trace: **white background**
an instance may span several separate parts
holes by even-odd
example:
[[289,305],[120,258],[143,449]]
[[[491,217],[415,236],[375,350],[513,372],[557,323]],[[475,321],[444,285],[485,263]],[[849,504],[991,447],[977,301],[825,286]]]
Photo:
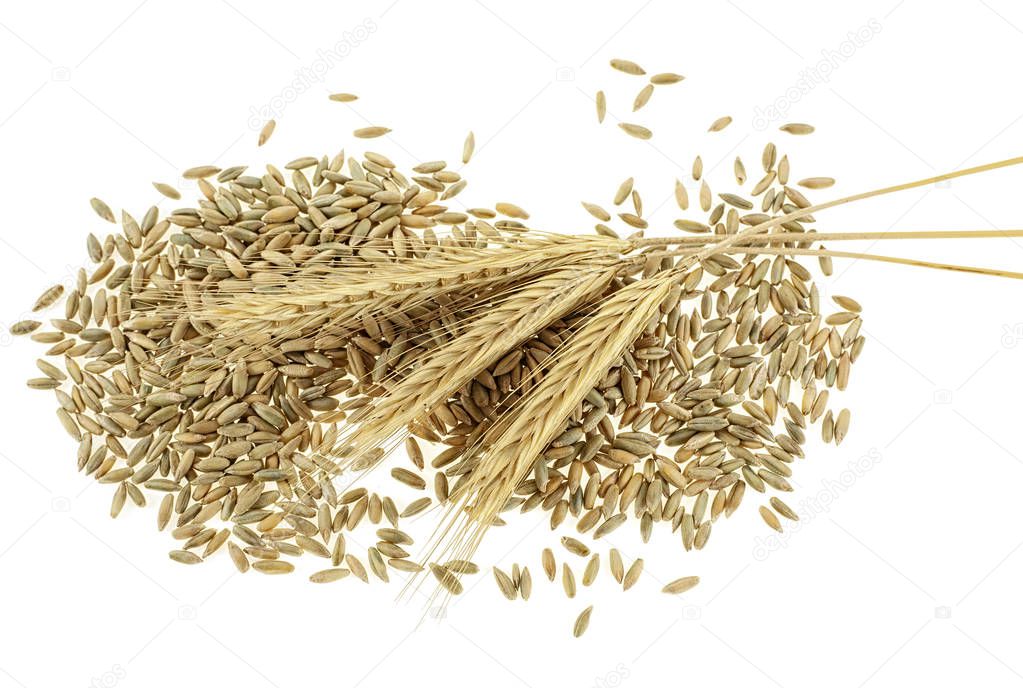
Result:
[[[540,513],[514,518],[477,556],[482,564],[529,563],[536,583],[533,601],[508,603],[487,573],[438,620],[418,593],[396,601],[401,586],[347,582],[313,587],[302,574],[280,578],[236,574],[225,555],[188,569],[166,559],[173,541],[154,530],[155,513],[128,506],[116,523],[106,515],[111,491],[74,472],[74,446],[56,424],[52,395],[24,388],[39,346],[4,336],[0,564],[0,687],[236,685],[289,687],[317,685],[598,686],[673,684],[767,686],[1020,685],[1020,579],[1023,575],[1018,392],[1023,366],[1023,285],[1015,281],[837,260],[835,277],[821,282],[822,292],[852,294],[864,304],[868,341],[849,390],[835,401],[854,410],[851,435],[839,449],[812,440],[790,503],[818,507],[781,540],[771,540],[750,499],[700,553],[684,554],[677,537],[660,531],[646,547],[623,529],[610,538],[630,557],[645,557],[648,575],[628,594],[618,591],[605,567],[597,584],[570,601],[540,574],[539,550],[557,542]],[[1023,154],[1018,68],[1023,54],[1023,7],[1007,0],[948,3],[884,0],[850,3],[650,2],[267,2],[8,2],[0,13],[0,161],[4,227],[0,235],[4,328],[24,315],[37,293],[85,263],[85,233],[109,231],[87,206],[91,195],[140,215],[159,198],[149,181],[179,182],[180,170],[198,164],[252,164],[363,149],[349,132],[368,123],[390,126],[395,133],[369,146],[404,165],[442,157],[456,163],[466,131],[474,129],[478,146],[461,199],[470,206],[509,200],[529,208],[535,226],[562,231],[590,231],[580,199],[606,204],[623,177],[635,176],[654,229],[668,234],[677,215],[670,189],[700,152],[716,191],[731,188],[731,159],[741,153],[754,176],[763,143],[774,139],[793,162],[793,177],[834,175],[839,185],[811,197],[820,200]],[[1019,228],[1019,167],[818,214],[823,231]],[[883,242],[859,249],[1012,269],[1023,264],[1023,239],[969,243]],[[687,75],[685,83],[657,90],[648,108],[632,116],[630,102],[643,82],[608,69],[612,56]],[[660,594],[662,582],[694,573],[704,582],[680,599]],[[255,147],[261,107],[274,107],[278,131],[263,150]],[[625,137],[613,123],[638,120],[656,131],[650,144]],[[817,134],[797,139],[776,131],[786,119],[817,124]],[[591,629],[581,641],[571,638],[572,619],[593,602]],[[609,120],[598,126],[591,98],[599,87],[609,93]],[[774,103],[790,110],[764,130],[757,111]],[[827,72],[808,89],[790,91],[808,68]],[[736,119],[723,133],[705,134],[709,122],[727,113]],[[353,107],[327,101],[328,92],[359,93]]]

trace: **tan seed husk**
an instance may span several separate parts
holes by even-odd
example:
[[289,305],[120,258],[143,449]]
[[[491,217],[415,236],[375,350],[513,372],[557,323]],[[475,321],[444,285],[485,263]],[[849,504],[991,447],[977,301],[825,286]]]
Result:
[[812,133],[816,130],[813,126],[804,123],[788,123],[779,127],[780,130],[794,135],[807,135]]
[[733,166],[734,174],[737,184],[741,185],[745,183],[747,176],[746,170],[742,160],[738,157],[736,157]]
[[553,582],[556,578],[557,568],[555,557],[553,551],[549,548],[544,548],[541,558],[542,560],[542,567],[548,579]]
[[712,228],[709,225],[696,221],[685,219],[674,220],[673,224],[676,228],[683,231],[693,233],[710,233]]
[[708,129],[709,132],[718,132],[723,130],[733,121],[732,117],[726,115],[715,120]]
[[127,496],[127,488],[125,487],[125,483],[121,482],[115,491],[111,501],[110,514],[111,518],[116,518],[124,507]]
[[294,565],[287,561],[276,559],[259,559],[251,563],[251,568],[262,573],[269,575],[278,575],[290,573],[294,571]]
[[777,497],[771,497],[769,501],[774,510],[786,518],[794,521],[798,521],[799,517],[797,513],[790,508],[787,504]]
[[265,123],[261,129],[258,137],[257,146],[262,146],[271,138],[276,126],[276,122],[274,119],[270,119]]
[[220,168],[213,166],[196,166],[185,170],[182,174],[182,177],[186,179],[203,179],[218,174],[221,170]]
[[32,308],[34,313],[47,308],[54,304],[64,294],[64,286],[59,284],[46,289],[36,300]]
[[654,87],[652,84],[648,84],[639,91],[634,99],[633,106],[633,112],[637,111],[645,106],[649,101],[654,91]]
[[565,536],[561,538],[561,543],[566,550],[575,555],[583,557],[590,555],[590,548],[580,541],[569,536]]
[[370,126],[357,129],[352,133],[356,138],[367,139],[377,138],[385,135],[391,132],[392,130],[386,127],[378,126]]
[[399,513],[402,518],[409,518],[422,512],[429,508],[432,502],[431,497],[423,497],[410,502],[409,505]]
[[839,413],[835,421],[834,430],[834,436],[835,444],[838,445],[843,441],[848,432],[851,416],[849,409],[842,409]]
[[632,61],[623,59],[616,59],[618,58],[610,60],[610,66],[614,69],[630,75],[644,75],[646,74],[645,70],[636,63]]
[[562,586],[565,593],[568,598],[574,598],[576,594],[577,588],[573,571],[567,563],[562,563]]
[[529,219],[529,214],[524,209],[512,203],[504,202],[495,203],[495,210],[500,214],[510,217],[520,219]]
[[598,539],[613,532],[622,525],[624,524],[627,519],[627,515],[623,513],[619,513],[612,516],[603,522],[593,533],[593,538]]
[[689,205],[688,193],[684,185],[680,181],[676,179],[675,183],[674,192],[676,202],[680,209],[684,211],[688,209]]
[[385,563],[379,550],[375,547],[370,547],[367,551],[367,557],[371,570],[377,578],[384,582],[389,582],[389,577]]
[[598,205],[586,202],[582,202],[583,207],[595,218],[604,222],[610,221],[611,217],[607,211]]
[[470,574],[470,575],[479,573],[480,569],[475,563],[469,561],[453,559],[444,563],[443,566],[454,573],[459,574]]
[[630,136],[643,140],[649,140],[653,134],[651,130],[641,125],[633,123],[622,122],[617,125]]
[[613,577],[619,584],[623,584],[625,572],[623,561],[620,553],[616,548],[611,548],[609,556],[609,567]]
[[669,594],[681,594],[690,590],[700,583],[700,579],[698,576],[687,576],[675,580],[669,583],[662,588],[662,592]]
[[517,588],[512,578],[499,568],[493,566],[493,575],[500,591],[509,600],[515,600],[518,594]]
[[250,565],[247,557],[240,547],[233,542],[227,542],[228,550],[230,558],[237,569],[240,573],[244,573],[248,571]]
[[582,636],[588,628],[593,609],[592,604],[582,611],[576,619],[573,628],[573,636],[577,638]]
[[348,569],[340,568],[331,568],[315,572],[309,576],[310,582],[321,584],[338,581],[348,577],[351,573]]
[[598,553],[594,553],[587,563],[581,580],[584,586],[590,586],[595,581],[600,569],[600,558]]
[[100,217],[108,222],[115,223],[116,219],[112,211],[108,205],[98,198],[91,198],[90,203],[95,213]]
[[162,498],[157,516],[157,526],[160,531],[164,530],[169,522],[174,504],[174,498],[172,494],[167,494]]
[[[808,177],[797,182],[797,185],[810,189],[822,189],[832,187],[835,183],[835,179],[828,177]],[[786,183],[783,180],[782,183]]]
[[765,506],[759,506],[759,512],[762,518],[767,525],[778,532],[783,532],[782,527],[776,515],[770,509]]
[[669,85],[681,82],[685,77],[679,74],[673,73],[660,73],[652,76],[651,75],[650,82],[655,85]]
[[765,173],[771,172],[775,164],[777,156],[777,149],[774,143],[769,142],[764,148],[762,154],[762,166]]
[[186,550],[172,550],[169,554],[170,559],[176,562],[189,565],[199,564],[203,561],[201,557],[193,553]]
[[854,313],[858,313],[862,312],[862,306],[854,299],[847,296],[837,295],[832,297],[832,300],[838,305],[846,310]]
[[620,205],[629,197],[633,190],[634,180],[631,176],[620,184],[614,196],[613,202],[616,206]]
[[424,570],[422,566],[406,558],[389,558],[387,561],[387,565],[396,570],[406,573],[416,574]]
[[622,581],[623,591],[627,591],[636,584],[641,576],[644,564],[643,559],[636,559],[626,572]]
[[34,320],[23,320],[17,322],[10,326],[9,333],[15,336],[20,336],[30,334],[40,327],[42,323]]
[[394,479],[414,489],[419,490],[425,489],[426,485],[425,479],[421,476],[405,468],[397,467],[391,470],[391,474]]
[[528,601],[532,593],[532,578],[528,567],[523,567],[519,577],[518,588],[519,595],[524,601]]
[[181,196],[180,192],[175,188],[168,184],[160,182],[153,182],[152,184],[155,189],[164,196],[173,200],[179,200]]
[[442,586],[452,594],[457,595],[462,593],[464,589],[462,584],[458,578],[452,571],[445,567],[440,565],[431,563],[429,567],[434,576]]
[[364,566],[360,560],[351,553],[345,555],[344,560],[350,572],[366,584],[369,581],[367,572]]

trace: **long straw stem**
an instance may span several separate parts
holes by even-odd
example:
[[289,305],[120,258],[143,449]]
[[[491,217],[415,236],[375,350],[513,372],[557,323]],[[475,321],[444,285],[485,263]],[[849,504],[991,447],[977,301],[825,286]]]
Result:
[[[831,233],[811,232],[785,232],[781,233],[745,235],[737,244],[756,243],[821,242],[872,240],[972,239],[1003,238],[1023,238],[1023,228],[1011,230],[944,230],[910,231],[854,232],[835,232]],[[654,237],[637,240],[633,242],[637,248],[654,247],[673,245],[705,245],[719,242],[724,238],[732,235],[708,234],[677,237]]]
[[1007,159],[905,183],[899,184],[836,199],[824,203],[802,208],[782,216],[771,219],[728,237],[714,247],[703,251],[695,256],[692,260],[698,260],[713,254],[718,248],[735,244],[744,236],[764,233],[773,228],[819,211],[858,201],[920,187],[960,177],[967,176],[1023,163],[1023,156]]
[[[838,251],[823,249],[811,249],[779,247],[756,247],[732,246],[721,250],[720,253],[737,253],[759,255],[798,255],[836,257],[906,265],[935,269],[1018,279],[1023,279],[1023,272],[942,263],[899,257],[856,252]],[[693,256],[697,253],[691,249],[672,252],[656,252],[650,255],[664,255]]]

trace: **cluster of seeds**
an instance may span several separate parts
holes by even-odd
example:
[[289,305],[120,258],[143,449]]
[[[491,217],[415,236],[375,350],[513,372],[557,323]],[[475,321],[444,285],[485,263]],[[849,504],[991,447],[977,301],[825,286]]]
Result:
[[[92,267],[79,270],[74,285],[47,288],[33,308],[47,311],[64,298],[62,317],[18,322],[10,330],[49,346],[28,386],[56,394],[58,420],[78,445],[78,470],[114,487],[111,515],[158,496],[157,525],[180,543],[169,554],[176,563],[196,564],[224,549],[238,570],[277,574],[295,570],[288,557],[325,559],[309,579],[317,583],[426,572],[450,595],[463,593],[462,577],[480,572],[470,559],[484,529],[503,524],[504,512],[546,510],[553,531],[567,523],[597,542],[633,519],[645,543],[657,523],[676,534],[683,550],[704,548],[719,517],[735,514],[747,493],[787,492],[811,424],[820,421],[822,439],[840,444],[849,429],[849,412],[829,409],[831,392],[844,389],[862,348],[860,305],[850,297],[834,297],[839,310],[825,314],[812,274],[795,256],[814,253],[813,205],[789,183],[789,161],[770,143],[761,156],[763,175],[747,192],[713,194],[698,156],[692,165],[701,216],[676,219],[684,240],[647,238],[642,199],[630,177],[611,198],[627,236],[611,228],[612,214],[595,202],[582,205],[598,222],[595,236],[567,236],[530,230],[523,208],[503,201],[492,208],[450,208],[467,183],[443,161],[420,163],[405,177],[385,155],[301,157],[255,175],[242,168],[195,167],[184,172],[202,194],[195,206],[120,216],[120,230],[86,239]],[[454,539],[416,558],[404,522],[438,505],[446,507]],[[398,496],[384,495],[354,483],[403,444],[408,463],[390,462]],[[509,573],[493,568],[497,588],[509,599],[531,597],[530,568],[516,564]],[[574,570],[546,548],[540,559],[545,576],[573,599],[578,591]],[[570,555],[585,560],[580,581],[587,588],[598,578],[602,557],[584,542],[566,535],[561,544]],[[640,581],[643,559],[626,566],[613,547],[605,560],[624,591]],[[796,512],[773,494],[759,510],[767,525],[778,530]],[[682,76],[660,73],[636,97],[635,110],[647,103],[655,85],[678,83]],[[683,594],[700,580],[690,575],[663,586],[666,594]],[[118,219],[105,202],[91,199],[97,216],[113,224]],[[362,553],[348,547],[366,529],[376,541]],[[812,176],[799,183],[806,189],[830,187],[832,179]],[[737,157],[733,168],[739,190],[748,182],[745,164]],[[689,211],[689,191],[676,181],[678,210]],[[615,59],[611,66],[630,74],[645,73],[634,63]],[[586,632],[592,606],[575,620],[574,635]],[[470,132],[460,158],[468,163],[476,144]],[[372,126],[354,133],[365,139],[390,131]],[[169,184],[153,183],[170,200],[181,197]],[[760,232],[772,240],[767,247],[744,240]],[[260,132],[259,146],[275,131],[272,120]],[[830,275],[830,256],[819,255],[820,269]],[[810,133],[806,125],[786,125],[792,133]]]
[[[632,111],[635,112],[647,105],[654,93],[656,86],[665,86],[679,83],[685,79],[681,74],[666,72],[653,75],[637,94],[633,101]],[[632,61],[623,59],[612,59],[609,64],[614,70],[635,76],[646,76],[646,71],[638,64]],[[620,122],[618,126],[628,135],[644,140],[652,138],[652,132],[647,128],[639,124],[624,122]],[[597,109],[598,122],[602,123],[606,115],[607,107],[606,94],[602,90],[597,92],[595,100]]]
[[[655,91],[655,87],[676,84],[684,80],[684,75],[667,72],[652,75],[634,98],[631,111],[636,112],[648,104]],[[615,70],[632,76],[647,77],[647,72],[643,67],[631,60],[615,58],[610,60],[610,66]],[[627,122],[619,122],[618,125],[627,135],[644,140],[652,139],[653,132],[643,125]],[[803,123],[790,123],[781,126],[779,130],[795,135],[805,135],[814,132],[814,126]],[[595,97],[597,117],[599,123],[603,123],[607,113],[607,96],[603,90],[598,90]],[[730,125],[734,119],[726,114],[714,120],[708,128],[708,132],[720,132]]]
[[[334,465],[316,462],[317,449],[332,446],[342,420],[353,419],[376,391],[370,378],[388,372],[377,360],[402,368],[426,349],[414,345],[405,321],[365,315],[357,332],[332,334],[326,327],[315,337],[218,337],[215,325],[201,319],[199,301],[225,294],[265,294],[283,281],[322,278],[322,270],[333,268],[355,273],[381,259],[432,258],[467,243],[485,249],[485,236],[524,228],[513,219],[479,227],[434,201],[454,196],[466,184],[442,162],[419,165],[411,185],[384,156],[368,153],[361,163],[341,154],[332,158],[299,158],[285,165],[291,177],[270,165],[263,176],[245,175],[245,169],[192,168],[183,176],[197,180],[204,197],[195,208],[177,208],[163,219],[154,205],[139,222],[123,212],[120,232],[86,240],[94,269],[81,268],[64,302],[64,316],[52,318],[45,332],[35,320],[18,322],[10,330],[50,346],[37,364],[44,377],[28,380],[30,388],[55,390],[60,423],[79,444],[78,469],[116,487],[110,514],[117,516],[127,499],[144,506],[147,493],[161,494],[157,525],[184,543],[170,557],[186,564],[197,563],[227,543],[237,568],[284,574],[293,568],[279,556],[309,554],[344,564],[365,581],[365,568],[346,550],[344,534],[364,521],[392,526],[376,531],[382,540],[365,554],[374,575],[387,580],[386,566],[403,571],[419,571],[402,548],[413,540],[396,529],[400,519],[423,512],[433,500],[415,497],[400,509],[392,498],[356,488],[337,494]],[[59,284],[41,294],[32,310],[48,310],[65,295]],[[417,472],[395,468],[394,477],[417,491],[426,486]],[[457,323],[439,318],[422,320],[417,333],[439,326],[455,331]],[[93,209],[106,222],[116,218],[105,202],[93,198]],[[328,570],[312,575],[318,583],[342,577]],[[450,225],[451,233],[439,239],[432,228]],[[498,204],[508,213],[526,216],[516,205]],[[474,209],[473,216],[496,218],[496,211]]]
[[[848,298],[839,299],[843,310],[824,317],[821,312],[818,293],[808,270],[794,259],[749,256],[740,261],[717,254],[688,273],[672,300],[585,396],[505,507],[526,511],[539,507],[551,512],[551,527],[558,527],[568,516],[577,519],[576,529],[600,538],[624,524],[631,510],[646,541],[655,522],[666,521],[681,531],[683,546],[701,548],[709,537],[711,524],[722,512],[729,516],[738,506],[746,489],[790,491],[791,466],[803,453],[807,425],[823,419],[823,438],[840,443],[848,427],[848,412],[840,412],[837,423],[828,407],[830,389],[845,389],[852,365],[863,348],[858,304]],[[478,422],[468,421],[475,409],[492,407],[490,380],[509,374],[508,357],[475,379],[473,388],[448,401],[442,414],[450,420],[465,418],[445,431],[471,434],[478,431]],[[545,372],[544,358],[570,335],[575,324],[570,317],[526,342],[513,357]],[[453,462],[455,476],[477,457],[458,446],[444,452],[435,467],[442,468]],[[763,220],[729,210],[730,222],[754,224]],[[650,270],[671,270],[672,257],[663,257]],[[516,401],[513,391],[499,402]],[[430,426],[445,423],[434,414]],[[723,215],[723,203],[711,213]],[[781,202],[777,212],[790,212]]]

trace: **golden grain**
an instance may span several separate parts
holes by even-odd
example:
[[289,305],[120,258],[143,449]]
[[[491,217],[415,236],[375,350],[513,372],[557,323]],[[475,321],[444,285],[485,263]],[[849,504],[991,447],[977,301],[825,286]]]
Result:
[[713,121],[708,130],[710,132],[717,132],[721,131],[727,127],[733,120],[731,116],[723,116]]
[[257,146],[262,146],[267,142],[274,132],[276,126],[276,122],[274,119],[270,119],[265,123],[261,129],[258,137]]
[[637,124],[622,122],[617,125],[630,136],[643,140],[648,140],[653,137],[652,131],[647,128]]
[[685,77],[679,74],[671,73],[659,73],[650,77],[650,83],[657,85],[669,85],[681,82]]
[[779,127],[780,130],[794,135],[807,135],[812,133],[816,130],[813,126],[804,123],[788,123]]
[[688,576],[674,580],[663,587],[662,592],[675,595],[684,593],[698,585],[700,581],[699,576]]
[[573,628],[573,636],[578,638],[584,634],[588,628],[593,609],[592,604],[582,611],[576,619]]
[[610,66],[614,69],[630,75],[644,75],[646,74],[645,70],[636,63],[625,59],[612,59],[610,62]]
[[370,126],[357,129],[352,133],[356,138],[367,139],[377,138],[391,132],[391,129],[380,126]]

